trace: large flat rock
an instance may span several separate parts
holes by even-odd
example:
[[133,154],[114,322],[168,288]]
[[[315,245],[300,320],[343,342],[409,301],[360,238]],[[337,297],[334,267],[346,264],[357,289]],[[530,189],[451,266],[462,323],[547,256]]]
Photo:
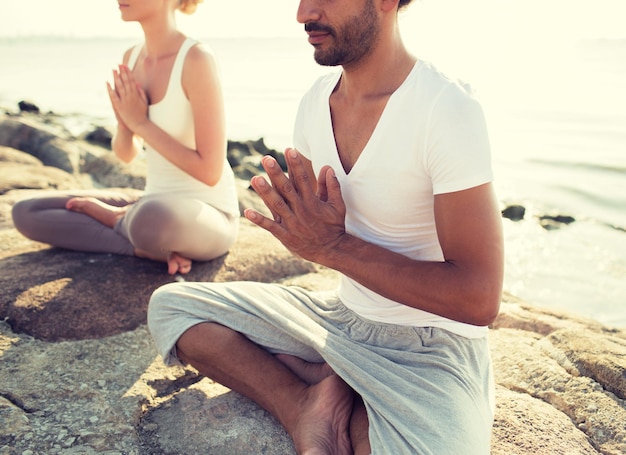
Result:
[[212,261],[194,264],[191,272],[184,276],[170,276],[164,263],[126,256],[76,252],[47,247],[31,242],[31,248],[25,247],[20,235],[14,229],[1,235],[7,243],[21,245],[17,254],[10,250],[0,251],[0,287],[3,291],[0,300],[0,317],[6,320],[14,331],[49,341],[101,338],[135,329],[145,322],[149,297],[157,287],[177,279],[193,281],[230,281],[235,279],[270,282],[289,276],[301,275],[315,270],[315,265],[293,256],[267,232],[242,219],[239,238],[229,253]]
[[[158,356],[145,323],[148,298],[155,288],[172,280],[219,281],[249,280],[293,284],[310,289],[334,289],[338,282],[338,273],[293,257],[268,233],[243,220],[238,240],[228,254],[211,262],[195,263],[192,272],[184,277],[169,277],[163,264],[132,257],[70,252],[33,242],[19,235],[13,227],[9,212],[15,200],[44,188],[93,188],[95,184],[140,189],[145,176],[141,166],[125,166],[113,160],[109,150],[68,137],[61,128],[52,129],[31,118],[4,117],[0,121],[0,152],[0,455],[79,454],[144,454],[287,455],[295,453],[289,437],[271,416],[247,399],[198,374],[193,368],[166,368]],[[491,454],[496,455],[626,455],[626,332],[566,313],[540,308],[505,294],[500,313],[489,334],[496,381],[496,411]],[[259,153],[270,153],[261,141],[230,144],[229,159],[243,177],[257,174]],[[240,186],[240,207],[263,208],[255,194]]]

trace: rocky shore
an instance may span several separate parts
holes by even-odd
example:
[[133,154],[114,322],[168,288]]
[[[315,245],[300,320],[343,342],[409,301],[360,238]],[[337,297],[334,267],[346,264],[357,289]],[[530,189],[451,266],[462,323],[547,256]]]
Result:
[[[59,454],[294,454],[289,437],[267,413],[243,397],[197,374],[192,368],[165,368],[157,355],[144,321],[150,293],[162,284],[183,277],[169,277],[163,264],[131,257],[70,252],[27,240],[14,229],[10,214],[14,201],[40,190],[115,187],[134,192],[142,190],[146,170],[141,160],[125,166],[114,158],[109,148],[110,131],[96,126],[77,138],[64,127],[64,118],[24,103],[19,111],[0,113],[0,388],[0,455]],[[495,370],[497,404],[492,447],[493,455],[530,454],[626,454],[626,330],[615,329],[573,315],[537,307],[504,292],[500,313],[489,334]],[[271,235],[242,219],[241,234],[229,254],[208,263],[197,263],[184,279],[213,281],[250,280],[295,284],[312,289],[330,289],[337,285],[337,273],[291,256]],[[259,160],[263,154],[281,155],[260,141],[229,142],[229,160],[238,176],[240,207],[265,208],[248,185],[250,176],[260,173]],[[548,230],[574,220],[552,217],[541,220]],[[503,207],[503,217],[523,216],[523,206]]]

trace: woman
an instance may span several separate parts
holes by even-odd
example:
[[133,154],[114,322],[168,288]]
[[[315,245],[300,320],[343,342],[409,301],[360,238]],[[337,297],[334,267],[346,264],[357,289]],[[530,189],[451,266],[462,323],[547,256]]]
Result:
[[118,125],[112,143],[113,152],[124,162],[130,162],[145,148],[147,164],[147,181],[144,195],[139,199],[110,191],[57,193],[18,202],[12,207],[15,227],[28,238],[56,246],[81,251],[127,254],[167,262],[169,274],[189,273],[193,260],[206,261],[225,254],[234,241],[238,230],[239,212],[234,176],[226,158],[226,143],[223,98],[215,60],[211,53],[177,29],[175,18],[176,10],[191,14],[202,0],[125,0],[119,6],[123,20],[140,22],[145,36],[144,43],[127,50],[118,69],[113,71],[113,84],[106,84]]

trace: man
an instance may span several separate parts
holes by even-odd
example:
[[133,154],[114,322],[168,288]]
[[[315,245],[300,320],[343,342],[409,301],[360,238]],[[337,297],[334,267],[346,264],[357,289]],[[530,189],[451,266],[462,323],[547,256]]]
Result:
[[271,233],[295,254],[341,272],[343,278],[337,292],[311,293],[298,288],[258,283],[174,283],[157,289],[150,302],[149,325],[166,363],[188,362],[205,375],[251,398],[277,418],[293,439],[297,452],[303,454],[489,454],[493,409],[493,382],[486,335],[488,326],[497,315],[502,289],[503,253],[500,216],[493,190],[489,146],[482,109],[468,90],[408,53],[400,38],[396,14],[412,0],[300,0],[297,20],[304,24],[319,64],[341,66],[341,72],[320,78],[302,100],[295,126],[295,149],[287,149],[288,176],[270,156],[262,160],[270,181],[255,176],[251,183],[271,211],[273,220],[249,209],[244,216]]

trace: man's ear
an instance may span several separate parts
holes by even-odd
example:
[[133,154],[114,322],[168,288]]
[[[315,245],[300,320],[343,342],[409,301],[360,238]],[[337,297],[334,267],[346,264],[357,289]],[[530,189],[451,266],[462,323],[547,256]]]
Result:
[[383,12],[397,11],[398,9],[399,0],[381,0],[381,8]]

